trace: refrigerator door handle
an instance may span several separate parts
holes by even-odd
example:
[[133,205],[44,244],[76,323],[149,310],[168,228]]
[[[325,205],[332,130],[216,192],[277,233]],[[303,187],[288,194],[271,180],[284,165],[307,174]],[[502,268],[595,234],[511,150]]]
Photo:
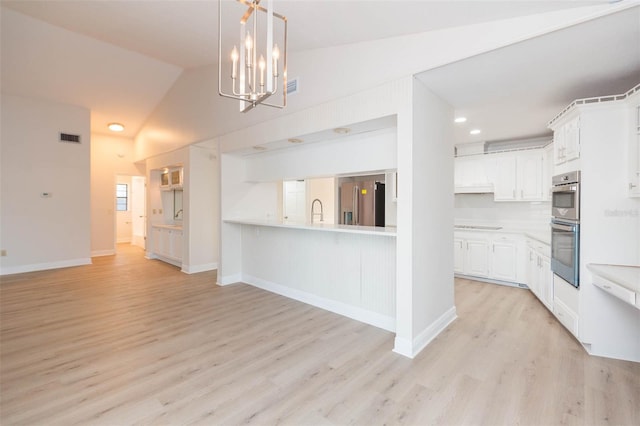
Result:
[[356,184],[354,187],[354,225],[359,225],[360,223],[359,208],[359,188]]

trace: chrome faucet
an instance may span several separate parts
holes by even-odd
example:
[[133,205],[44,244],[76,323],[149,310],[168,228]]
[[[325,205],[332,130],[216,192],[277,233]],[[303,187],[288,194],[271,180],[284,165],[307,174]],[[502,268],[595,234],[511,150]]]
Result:
[[[318,215],[319,214],[320,216],[320,222],[323,222],[323,207],[322,203],[320,199],[315,199],[312,201],[311,212],[311,223],[314,223],[314,216]],[[314,207],[316,202],[318,202],[320,205],[320,213],[315,213],[314,212]]]

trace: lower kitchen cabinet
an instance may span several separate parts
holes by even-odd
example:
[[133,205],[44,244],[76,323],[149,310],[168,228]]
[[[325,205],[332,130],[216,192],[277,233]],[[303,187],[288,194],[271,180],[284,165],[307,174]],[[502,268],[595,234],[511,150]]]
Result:
[[469,234],[458,238],[454,238],[454,272],[465,275],[480,277],[489,277],[489,240],[483,235],[473,235]]
[[183,247],[183,233],[182,229],[176,228],[171,228],[156,226],[152,226],[152,245],[154,254],[164,260],[168,260],[173,261],[169,263],[178,264],[182,261]]
[[550,265],[549,246],[538,242],[528,241],[527,248],[527,285],[534,294],[549,310],[554,311],[554,300],[553,277]]
[[491,277],[498,280],[513,282],[517,282],[518,262],[517,256],[518,254],[518,242],[507,237],[497,237],[492,241],[491,248]]

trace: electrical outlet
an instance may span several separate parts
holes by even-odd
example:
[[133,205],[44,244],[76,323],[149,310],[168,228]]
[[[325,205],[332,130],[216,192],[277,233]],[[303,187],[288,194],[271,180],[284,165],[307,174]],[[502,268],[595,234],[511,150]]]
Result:
[[153,214],[156,214],[157,212],[157,210],[155,209],[153,209]]
[[5,257],[3,256],[7,256],[7,250],[3,249],[1,250],[0,251],[0,256]]
[[161,209],[159,209],[159,214],[162,214],[163,212],[163,210]]

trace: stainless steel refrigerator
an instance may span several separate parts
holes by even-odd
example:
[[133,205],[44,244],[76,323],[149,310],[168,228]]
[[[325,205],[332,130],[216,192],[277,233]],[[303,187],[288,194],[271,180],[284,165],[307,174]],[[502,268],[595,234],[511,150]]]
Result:
[[340,206],[339,205],[340,216],[339,223],[349,225],[376,226],[385,227],[385,184],[374,180],[364,180],[356,182],[343,182],[339,188]]

